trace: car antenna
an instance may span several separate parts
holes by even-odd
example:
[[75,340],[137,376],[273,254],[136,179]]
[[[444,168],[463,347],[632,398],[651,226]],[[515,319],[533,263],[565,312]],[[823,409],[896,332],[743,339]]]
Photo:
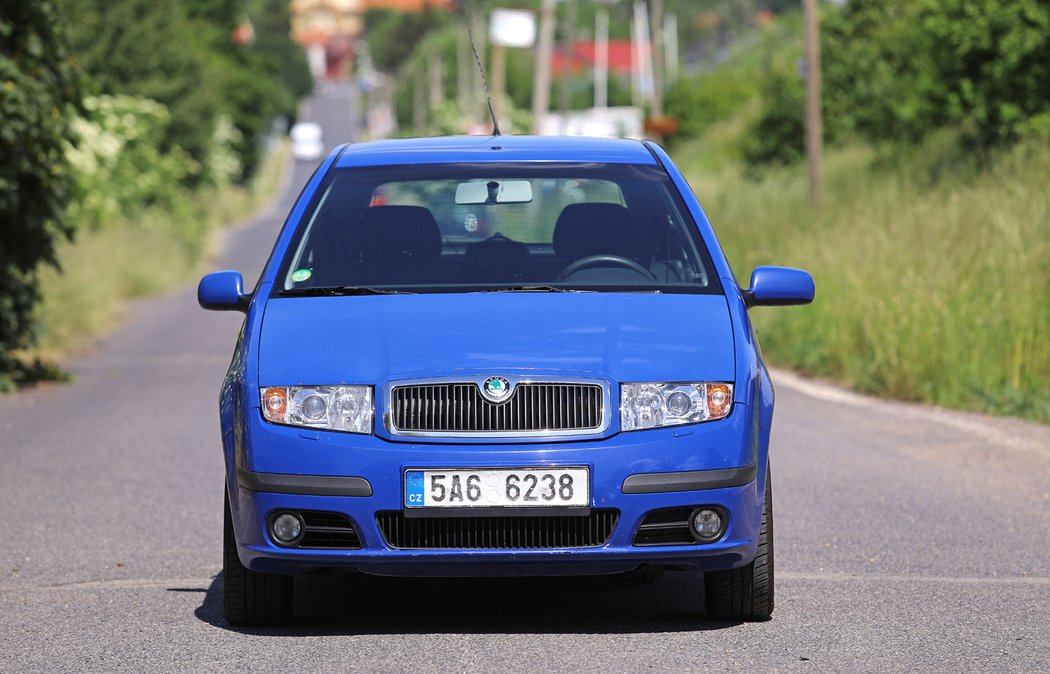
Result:
[[491,93],[489,89],[485,72],[479,56],[473,36],[472,31],[468,23],[468,33],[477,65],[481,74],[483,84],[485,89],[489,111],[493,122],[493,127],[492,136],[502,136],[497,117],[494,110]]

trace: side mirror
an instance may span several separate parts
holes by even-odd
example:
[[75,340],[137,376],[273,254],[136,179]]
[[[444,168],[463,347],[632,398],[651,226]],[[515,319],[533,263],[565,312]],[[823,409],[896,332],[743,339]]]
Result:
[[807,304],[813,301],[815,293],[814,281],[808,272],[791,268],[768,266],[762,266],[754,269],[751,276],[750,288],[743,292],[746,306],[782,306]]
[[241,273],[237,271],[220,271],[205,275],[199,282],[197,294],[199,304],[203,309],[218,311],[246,311],[252,297],[243,293],[243,279]]

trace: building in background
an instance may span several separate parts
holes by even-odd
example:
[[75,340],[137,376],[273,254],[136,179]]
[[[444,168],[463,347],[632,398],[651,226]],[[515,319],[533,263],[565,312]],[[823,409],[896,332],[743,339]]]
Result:
[[416,12],[430,7],[451,9],[454,0],[291,0],[289,7],[291,18],[293,39],[306,49],[313,74],[318,79],[336,79],[346,74],[351,66],[356,42],[364,27],[364,13],[370,9],[387,9]]
[[364,9],[383,8],[416,12],[421,11],[427,7],[444,8],[452,8],[455,0],[363,0]]
[[352,62],[354,42],[364,26],[362,16],[366,4],[366,0],[292,0],[289,6],[293,39],[306,49],[311,69],[316,79],[334,79],[347,72]]

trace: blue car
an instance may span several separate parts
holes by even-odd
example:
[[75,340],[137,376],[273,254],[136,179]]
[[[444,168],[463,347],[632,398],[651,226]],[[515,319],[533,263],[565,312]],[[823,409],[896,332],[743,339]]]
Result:
[[226,467],[224,577],[226,618],[234,625],[274,624],[292,618],[293,575],[335,567],[388,576],[487,576],[609,574],[649,567],[690,568],[705,574],[704,610],[711,618],[765,620],[773,610],[773,530],[768,449],[774,394],[748,314],[750,306],[808,304],[815,293],[809,273],[780,267],[757,267],[747,288],[740,287],[695,196],[664,150],[648,141],[497,136],[382,141],[335,148],[319,166],[292,210],[255,289],[245,293],[240,273],[225,270],[204,276],[197,291],[202,308],[246,313],[218,405]]

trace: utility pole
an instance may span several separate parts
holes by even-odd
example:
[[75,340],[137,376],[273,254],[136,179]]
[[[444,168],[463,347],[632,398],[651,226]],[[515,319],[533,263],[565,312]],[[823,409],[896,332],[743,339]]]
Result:
[[665,75],[665,80],[667,84],[672,84],[677,81],[679,75],[680,65],[678,31],[678,23],[677,14],[665,14],[664,27],[665,53],[665,61],[664,65]]
[[649,23],[652,37],[653,85],[652,116],[656,119],[663,119],[663,99],[665,75],[664,28],[664,0],[650,0],[650,10],[651,14]]
[[559,108],[562,120],[563,130],[571,107],[571,100],[573,76],[575,29],[577,4],[576,0],[564,0],[565,5],[565,14],[563,24],[562,46],[563,62],[565,68],[559,86]]
[[444,85],[445,71],[444,57],[441,49],[433,45],[429,51],[428,60],[429,92],[429,106],[434,109],[445,101],[445,89]]
[[416,71],[413,76],[414,80],[413,95],[413,134],[420,137],[424,134],[427,121],[427,116],[426,81],[423,71]]
[[594,75],[595,79],[594,92],[594,108],[606,108],[608,104],[608,75],[609,39],[609,13],[604,7],[599,7],[596,14],[595,21],[596,49]]
[[[481,71],[477,66],[472,55],[470,69],[472,73],[472,80],[471,113],[469,118],[472,122],[482,118],[487,118],[487,110],[485,88]],[[486,59],[486,53],[488,30],[488,23],[484,9],[479,7],[476,2],[472,7],[472,14],[470,18],[470,25],[478,60],[484,63]]]
[[819,40],[819,22],[817,0],[802,0],[804,17],[806,65],[805,100],[805,141],[808,170],[809,192],[811,203],[819,204],[821,196],[823,130],[821,100],[821,70]]
[[632,37],[634,60],[637,78],[638,101],[634,104],[642,106],[653,103],[653,86],[654,78],[649,20],[649,14],[646,3],[642,0],[634,0],[633,9]]
[[541,7],[539,41],[537,47],[537,54],[533,96],[533,131],[537,134],[541,133],[545,125],[546,116],[549,109],[550,100],[551,66],[554,41],[555,0],[544,0]]
[[506,46],[494,42],[492,46],[491,64],[492,74],[492,93],[495,111],[497,118],[503,117],[505,113],[506,83]]
[[466,28],[470,21],[469,17],[460,17],[461,25],[457,26],[456,35],[456,58],[457,78],[456,87],[458,106],[462,118],[469,119],[473,112],[471,104],[471,82],[470,75],[472,71],[470,56],[470,48]]

